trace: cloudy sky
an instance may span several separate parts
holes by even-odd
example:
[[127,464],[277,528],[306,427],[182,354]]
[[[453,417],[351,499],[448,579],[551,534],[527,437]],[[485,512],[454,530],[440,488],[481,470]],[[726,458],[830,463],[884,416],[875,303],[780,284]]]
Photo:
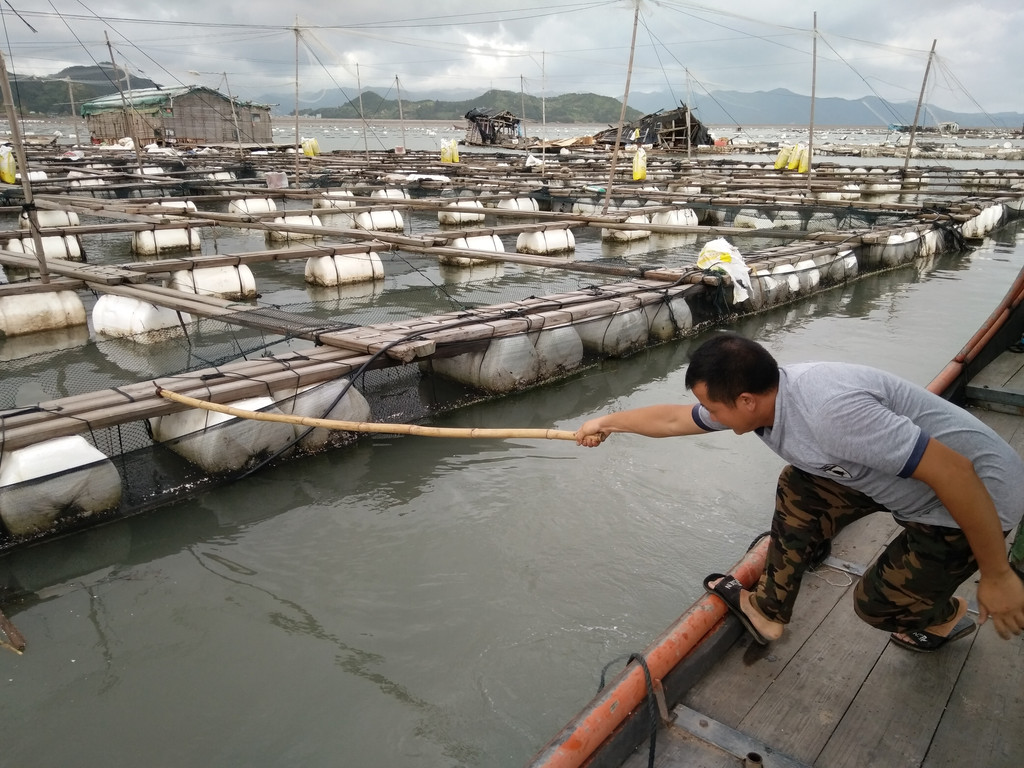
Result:
[[[588,91],[621,98],[625,87],[635,6],[633,0],[431,0],[292,0],[201,0],[2,0],[3,39],[0,43],[8,69],[22,74],[51,75],[67,66],[109,61],[108,38],[116,63],[164,85],[201,83],[246,99],[295,91],[296,73],[304,102],[327,89],[341,88],[354,98],[357,80],[379,90],[399,83],[404,95],[459,89],[480,92],[493,87],[541,96]],[[804,94],[811,93],[814,14],[817,10],[816,95],[858,98],[873,94],[892,102],[917,101],[932,41],[938,41],[926,96],[929,104],[969,112],[1024,111],[1024,43],[1024,4],[1017,0],[848,0],[842,3],[801,0],[721,0],[717,3],[641,0],[630,92],[668,91],[685,100],[688,85],[695,92],[722,90],[757,91],[782,87]]]

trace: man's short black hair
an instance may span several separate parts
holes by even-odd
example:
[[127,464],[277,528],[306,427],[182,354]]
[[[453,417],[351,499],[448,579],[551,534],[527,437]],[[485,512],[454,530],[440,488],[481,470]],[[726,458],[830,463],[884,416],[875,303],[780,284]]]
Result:
[[707,395],[712,401],[732,404],[742,393],[763,394],[777,388],[779,380],[779,367],[772,355],[759,344],[736,333],[729,332],[716,335],[691,353],[689,365],[685,377],[685,386],[690,390],[697,382],[703,382],[707,390]]

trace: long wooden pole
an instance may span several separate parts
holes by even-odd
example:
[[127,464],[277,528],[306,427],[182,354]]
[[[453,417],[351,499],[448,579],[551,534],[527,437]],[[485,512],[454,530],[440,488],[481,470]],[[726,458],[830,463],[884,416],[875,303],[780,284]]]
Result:
[[630,83],[633,64],[639,12],[639,0],[635,0],[635,7],[631,43],[624,94],[616,135],[616,140],[610,161],[609,176],[602,210],[602,214],[607,214],[610,206],[612,188],[614,183],[614,179],[628,102]]
[[314,427],[356,432],[411,435],[428,437],[512,439],[517,438],[553,439],[576,441],[576,432],[548,429],[501,429],[428,427],[417,425],[370,422],[355,422],[252,411],[202,400],[157,387],[158,394],[167,399],[201,409],[223,413],[245,419],[286,423]]
[[132,140],[138,167],[140,175],[144,175],[144,171],[139,137],[137,135],[134,107],[130,111],[124,91],[121,86],[112,46],[105,30],[104,34],[114,74],[114,81],[121,98],[126,131]]
[[0,52],[0,87],[10,127],[14,154],[21,172],[21,182],[25,203],[25,214],[27,218],[38,264],[41,283],[49,283],[49,272],[40,233],[37,212],[33,196],[27,158],[20,130],[20,122],[15,108],[4,57]]
[[814,153],[814,126],[816,91],[816,68],[817,30],[817,15],[814,11],[813,18],[812,59],[812,77],[809,122],[808,151],[807,190],[810,194],[812,185]]
[[928,79],[937,41],[933,39],[933,41],[927,61],[925,72],[917,104],[913,121],[910,128],[907,151],[903,168],[903,174],[905,179],[908,170],[915,138],[916,134],[917,124],[925,94]]

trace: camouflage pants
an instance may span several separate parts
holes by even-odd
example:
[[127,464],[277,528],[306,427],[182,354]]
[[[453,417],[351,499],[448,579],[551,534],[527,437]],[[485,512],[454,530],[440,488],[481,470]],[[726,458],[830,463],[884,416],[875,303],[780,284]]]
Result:
[[[959,529],[901,522],[903,530],[867,570],[854,591],[855,611],[865,622],[885,631],[904,631],[925,628],[951,620],[959,606],[952,598],[955,590],[975,572],[977,566],[965,536]],[[866,495],[829,479],[811,475],[788,465],[780,474],[766,567],[753,596],[754,603],[768,617],[784,623],[789,622],[804,573],[815,564],[816,557],[843,527],[882,508]]]

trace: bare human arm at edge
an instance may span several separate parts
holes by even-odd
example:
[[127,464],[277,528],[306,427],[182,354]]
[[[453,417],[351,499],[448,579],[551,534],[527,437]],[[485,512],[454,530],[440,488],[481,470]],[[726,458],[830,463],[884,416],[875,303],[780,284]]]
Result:
[[616,432],[637,434],[648,437],[656,438],[703,434],[707,432],[696,424],[692,416],[693,405],[663,404],[616,412],[588,420],[576,431],[576,444],[588,447],[597,447],[611,434]]
[[923,455],[912,477],[929,484],[966,536],[979,567],[980,577],[977,590],[980,618],[983,623],[990,615],[998,634],[1005,639],[1024,630],[1024,584],[1010,568],[1006,556],[1004,536],[994,504],[982,481],[967,458],[935,439],[930,439]]

